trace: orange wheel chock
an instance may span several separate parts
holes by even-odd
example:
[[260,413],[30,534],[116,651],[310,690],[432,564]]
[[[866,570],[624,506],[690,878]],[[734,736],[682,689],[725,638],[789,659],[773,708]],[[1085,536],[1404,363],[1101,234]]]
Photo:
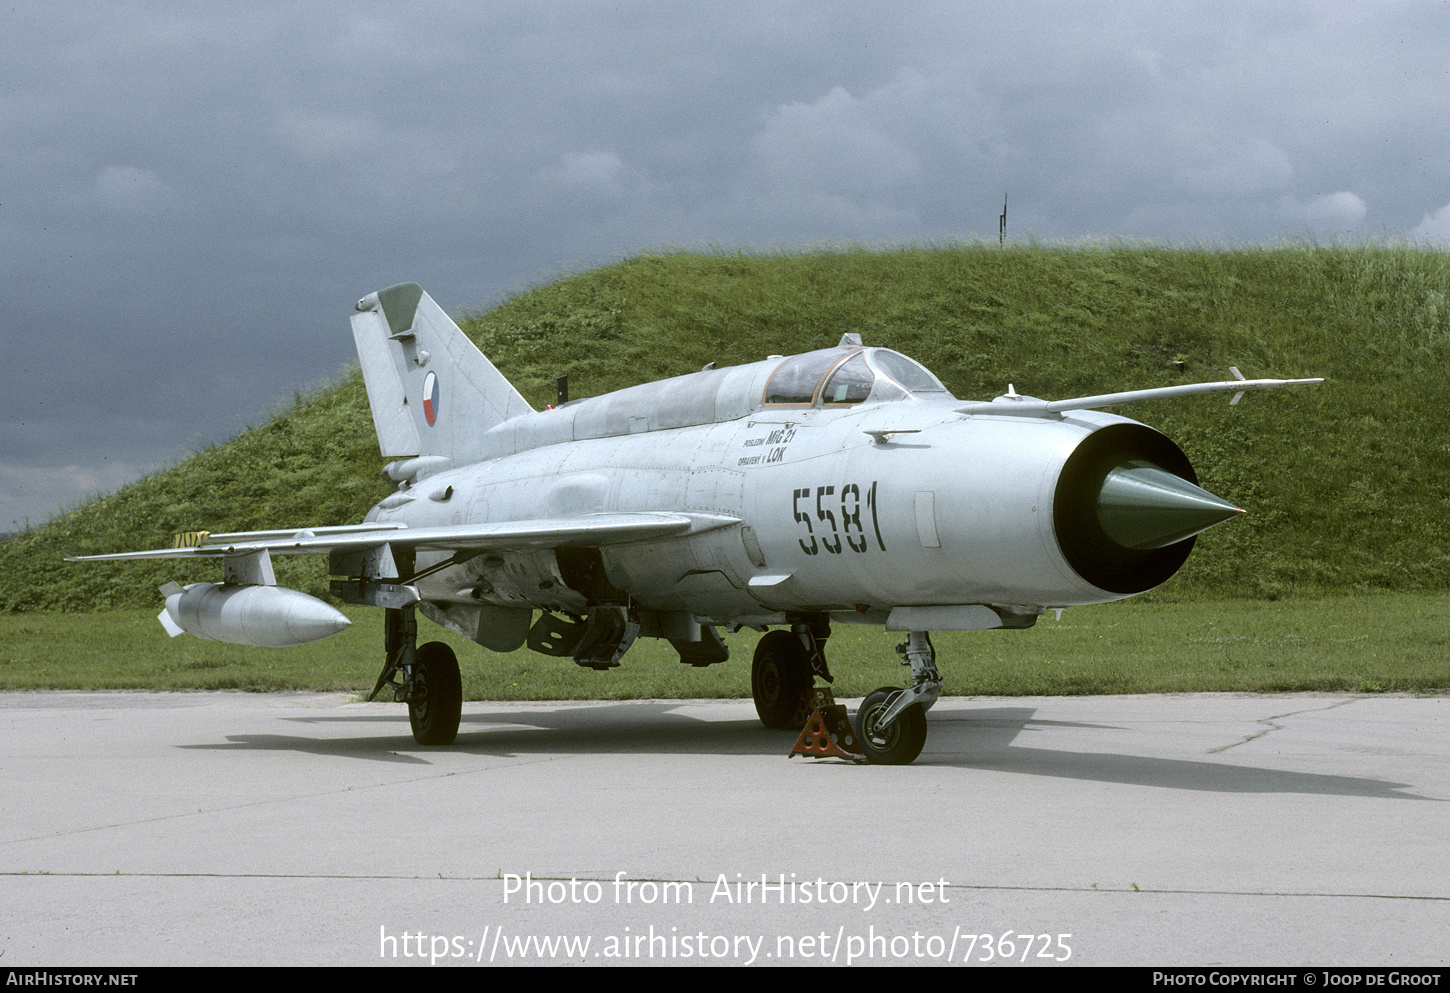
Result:
[[814,758],[837,757],[856,763],[867,763],[867,758],[859,749],[846,706],[832,703],[818,707],[812,712],[788,757],[799,754]]

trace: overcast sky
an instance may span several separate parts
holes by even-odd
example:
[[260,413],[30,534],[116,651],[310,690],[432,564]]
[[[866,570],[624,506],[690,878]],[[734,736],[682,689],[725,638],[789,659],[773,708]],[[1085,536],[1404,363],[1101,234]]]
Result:
[[661,244],[783,245],[995,236],[1004,193],[1010,194],[1009,235],[1049,238],[1124,237],[1216,243],[1394,235],[1450,244],[1450,6],[1444,2],[1178,3],[763,2],[275,3],[108,3],[0,3],[0,398],[0,532],[114,488],[234,433],[353,358],[347,319],[356,298],[401,280],[419,281],[447,311],[480,307],[556,273]]

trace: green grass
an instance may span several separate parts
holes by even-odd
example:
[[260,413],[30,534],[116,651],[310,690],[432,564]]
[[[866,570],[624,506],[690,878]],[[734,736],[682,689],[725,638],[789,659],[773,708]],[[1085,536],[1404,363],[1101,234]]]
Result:
[[[1049,695],[1226,691],[1444,692],[1450,688],[1450,594],[1383,594],[1373,596],[1262,602],[1227,601],[1163,604],[1136,601],[1067,610],[1059,621],[1049,614],[1032,630],[934,634],[949,695]],[[0,616],[0,689],[196,689],[369,691],[381,662],[381,611],[356,609],[353,630],[322,642],[293,649],[259,649],[186,638],[168,639],[150,611]],[[733,658],[701,671],[681,665],[666,642],[641,639],[615,671],[597,672],[526,651],[497,655],[420,620],[420,639],[449,641],[459,654],[467,699],[514,700],[748,697],[753,632],[729,636]],[[837,626],[827,647],[838,696],[861,696],[880,685],[900,684],[904,673],[891,646],[901,638],[870,627]]]

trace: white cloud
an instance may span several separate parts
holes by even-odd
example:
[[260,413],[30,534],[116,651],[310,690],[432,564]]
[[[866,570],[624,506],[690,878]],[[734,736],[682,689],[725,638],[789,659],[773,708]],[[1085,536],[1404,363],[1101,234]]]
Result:
[[860,101],[838,86],[812,104],[797,103],[778,107],[752,143],[761,169],[781,186],[814,188],[837,194],[878,195],[919,179],[920,160],[903,136],[893,133],[892,122],[882,116],[869,97]]
[[1419,225],[1410,232],[1411,237],[1421,240],[1444,242],[1450,242],[1450,203],[1431,214],[1427,213]]
[[1305,203],[1290,197],[1282,197],[1278,203],[1279,215],[1288,223],[1305,225],[1315,232],[1328,234],[1350,232],[1358,229],[1363,225],[1367,212],[1367,204],[1357,195],[1345,190],[1313,198]]
[[992,130],[993,111],[966,76],[955,72],[929,76],[910,68],[901,70],[891,82],[856,97],[843,86],[834,86],[814,101],[776,105],[751,140],[751,161],[737,181],[737,203],[749,214],[774,227],[793,221],[799,234],[834,236],[890,236],[921,232],[922,217],[939,212],[944,186],[954,191],[979,179],[987,138]]

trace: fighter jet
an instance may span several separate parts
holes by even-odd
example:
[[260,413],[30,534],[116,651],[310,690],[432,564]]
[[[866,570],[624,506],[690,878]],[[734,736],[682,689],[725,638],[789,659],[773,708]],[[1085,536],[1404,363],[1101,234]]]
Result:
[[834,623],[871,624],[905,635],[898,651],[911,672],[906,687],[883,687],[865,698],[855,717],[860,747],[873,763],[910,764],[925,746],[928,712],[944,686],[929,632],[1031,627],[1047,609],[1114,601],[1152,589],[1184,565],[1198,533],[1242,511],[1202,488],[1181,449],[1154,429],[1099,408],[1164,397],[1257,390],[1318,380],[1234,380],[1048,401],[1008,392],[987,403],[959,401],[929,370],[905,355],[846,334],[835,347],[667,379],[535,411],[418,284],[404,282],[360,299],[351,323],[387,477],[396,488],[356,525],[177,536],[176,547],[73,559],[212,558],[222,561],[223,583],[167,584],[160,621],[169,633],[265,647],[304,644],[347,628],[347,616],[322,600],[275,585],[273,555],[327,554],[335,598],[385,610],[385,663],[374,690],[408,705],[413,734],[421,745],[451,745],[460,724],[461,684],[456,654],[440,641],[418,645],[416,613],[497,653],[527,647],[595,669],[615,668],[637,637],[667,638],[685,664],[708,667],[730,658],[720,631],[763,630],[752,663],[752,689],[759,718],[768,727],[791,727],[817,679],[832,680],[824,651]]

